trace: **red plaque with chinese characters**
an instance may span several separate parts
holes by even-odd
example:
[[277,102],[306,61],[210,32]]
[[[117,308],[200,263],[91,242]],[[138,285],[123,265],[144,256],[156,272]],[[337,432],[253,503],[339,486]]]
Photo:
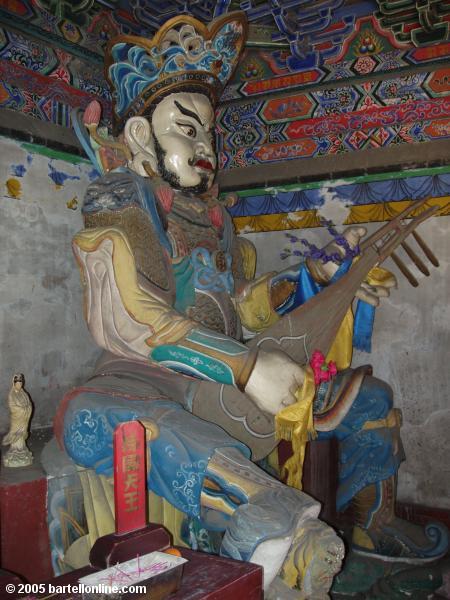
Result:
[[114,480],[115,512],[116,534],[123,534],[146,527],[146,454],[145,429],[139,421],[130,421],[117,426],[114,432]]

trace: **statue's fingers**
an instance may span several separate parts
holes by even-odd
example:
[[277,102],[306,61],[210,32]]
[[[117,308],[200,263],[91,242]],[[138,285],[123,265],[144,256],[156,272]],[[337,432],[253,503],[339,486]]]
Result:
[[357,229],[357,234],[359,235],[359,239],[360,238],[364,237],[367,233],[367,228],[363,226],[359,226],[355,229]]
[[390,295],[390,289],[383,286],[378,285],[376,286],[372,286],[374,290],[375,295],[379,297],[380,298],[389,297]]
[[294,402],[296,399],[296,394],[298,390],[299,386],[298,382],[296,381],[295,381],[290,385],[289,390],[290,397],[293,399]]
[[384,286],[380,285],[372,285],[368,284],[364,281],[361,285],[361,289],[362,288],[370,294],[374,295],[379,298],[384,297],[389,297],[390,295],[390,290]]
[[379,306],[379,298],[373,294],[372,294],[363,288],[361,286],[356,293],[355,295],[358,299],[362,300],[375,307]]
[[281,403],[284,407],[289,406],[296,402],[296,398],[295,394],[298,388],[297,384],[296,386],[292,385],[289,390],[289,395],[285,397],[281,400]]
[[351,247],[358,245],[361,238],[366,235],[367,231],[366,227],[358,226],[353,226],[348,228],[344,231],[343,235]]

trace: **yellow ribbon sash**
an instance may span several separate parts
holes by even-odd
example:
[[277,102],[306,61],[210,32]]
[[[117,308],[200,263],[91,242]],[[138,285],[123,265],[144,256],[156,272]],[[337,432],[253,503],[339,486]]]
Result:
[[313,403],[315,392],[314,374],[309,364],[305,369],[305,378],[302,386],[298,389],[296,394],[297,402],[280,411],[275,418],[275,434],[277,439],[283,439],[292,443],[293,455],[287,460],[282,469],[282,475],[287,475],[287,485],[302,490],[302,478],[306,444],[310,440],[316,437],[313,420]]
[[[298,489],[302,489],[302,482],[303,466],[307,441],[316,437],[313,420],[313,402],[315,394],[314,376],[311,367],[307,366],[305,370],[305,379],[302,386],[296,393],[297,402],[279,412],[275,418],[275,432],[277,440],[283,439],[292,443],[293,454],[286,462],[282,468],[282,475],[287,477],[287,484]],[[342,324],[338,334],[327,356],[326,361],[333,360],[340,370],[350,365],[352,354],[353,314],[350,307]],[[379,267],[374,267],[367,275],[366,282],[372,285],[385,285],[391,288],[395,283],[395,277],[388,271]]]

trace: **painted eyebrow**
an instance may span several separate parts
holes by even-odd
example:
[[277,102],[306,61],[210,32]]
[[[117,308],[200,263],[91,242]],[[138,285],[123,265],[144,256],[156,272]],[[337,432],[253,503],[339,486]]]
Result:
[[199,117],[197,114],[182,106],[179,102],[175,100],[174,103],[181,113],[185,115],[193,118],[199,123],[201,127],[205,127],[204,126]]

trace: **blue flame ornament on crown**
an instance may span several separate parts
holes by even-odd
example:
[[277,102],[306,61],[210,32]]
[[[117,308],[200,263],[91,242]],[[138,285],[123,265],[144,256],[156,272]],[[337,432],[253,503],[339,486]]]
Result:
[[223,16],[213,21],[207,26],[191,16],[183,15],[172,18],[163,25],[151,40],[134,36],[121,36],[110,41],[106,51],[105,75],[113,92],[113,122],[115,134],[119,133],[128,118],[145,113],[157,99],[171,92],[184,89],[206,93],[214,105],[219,98],[225,85],[233,73],[246,39],[247,25],[245,14],[241,12],[234,12]]

